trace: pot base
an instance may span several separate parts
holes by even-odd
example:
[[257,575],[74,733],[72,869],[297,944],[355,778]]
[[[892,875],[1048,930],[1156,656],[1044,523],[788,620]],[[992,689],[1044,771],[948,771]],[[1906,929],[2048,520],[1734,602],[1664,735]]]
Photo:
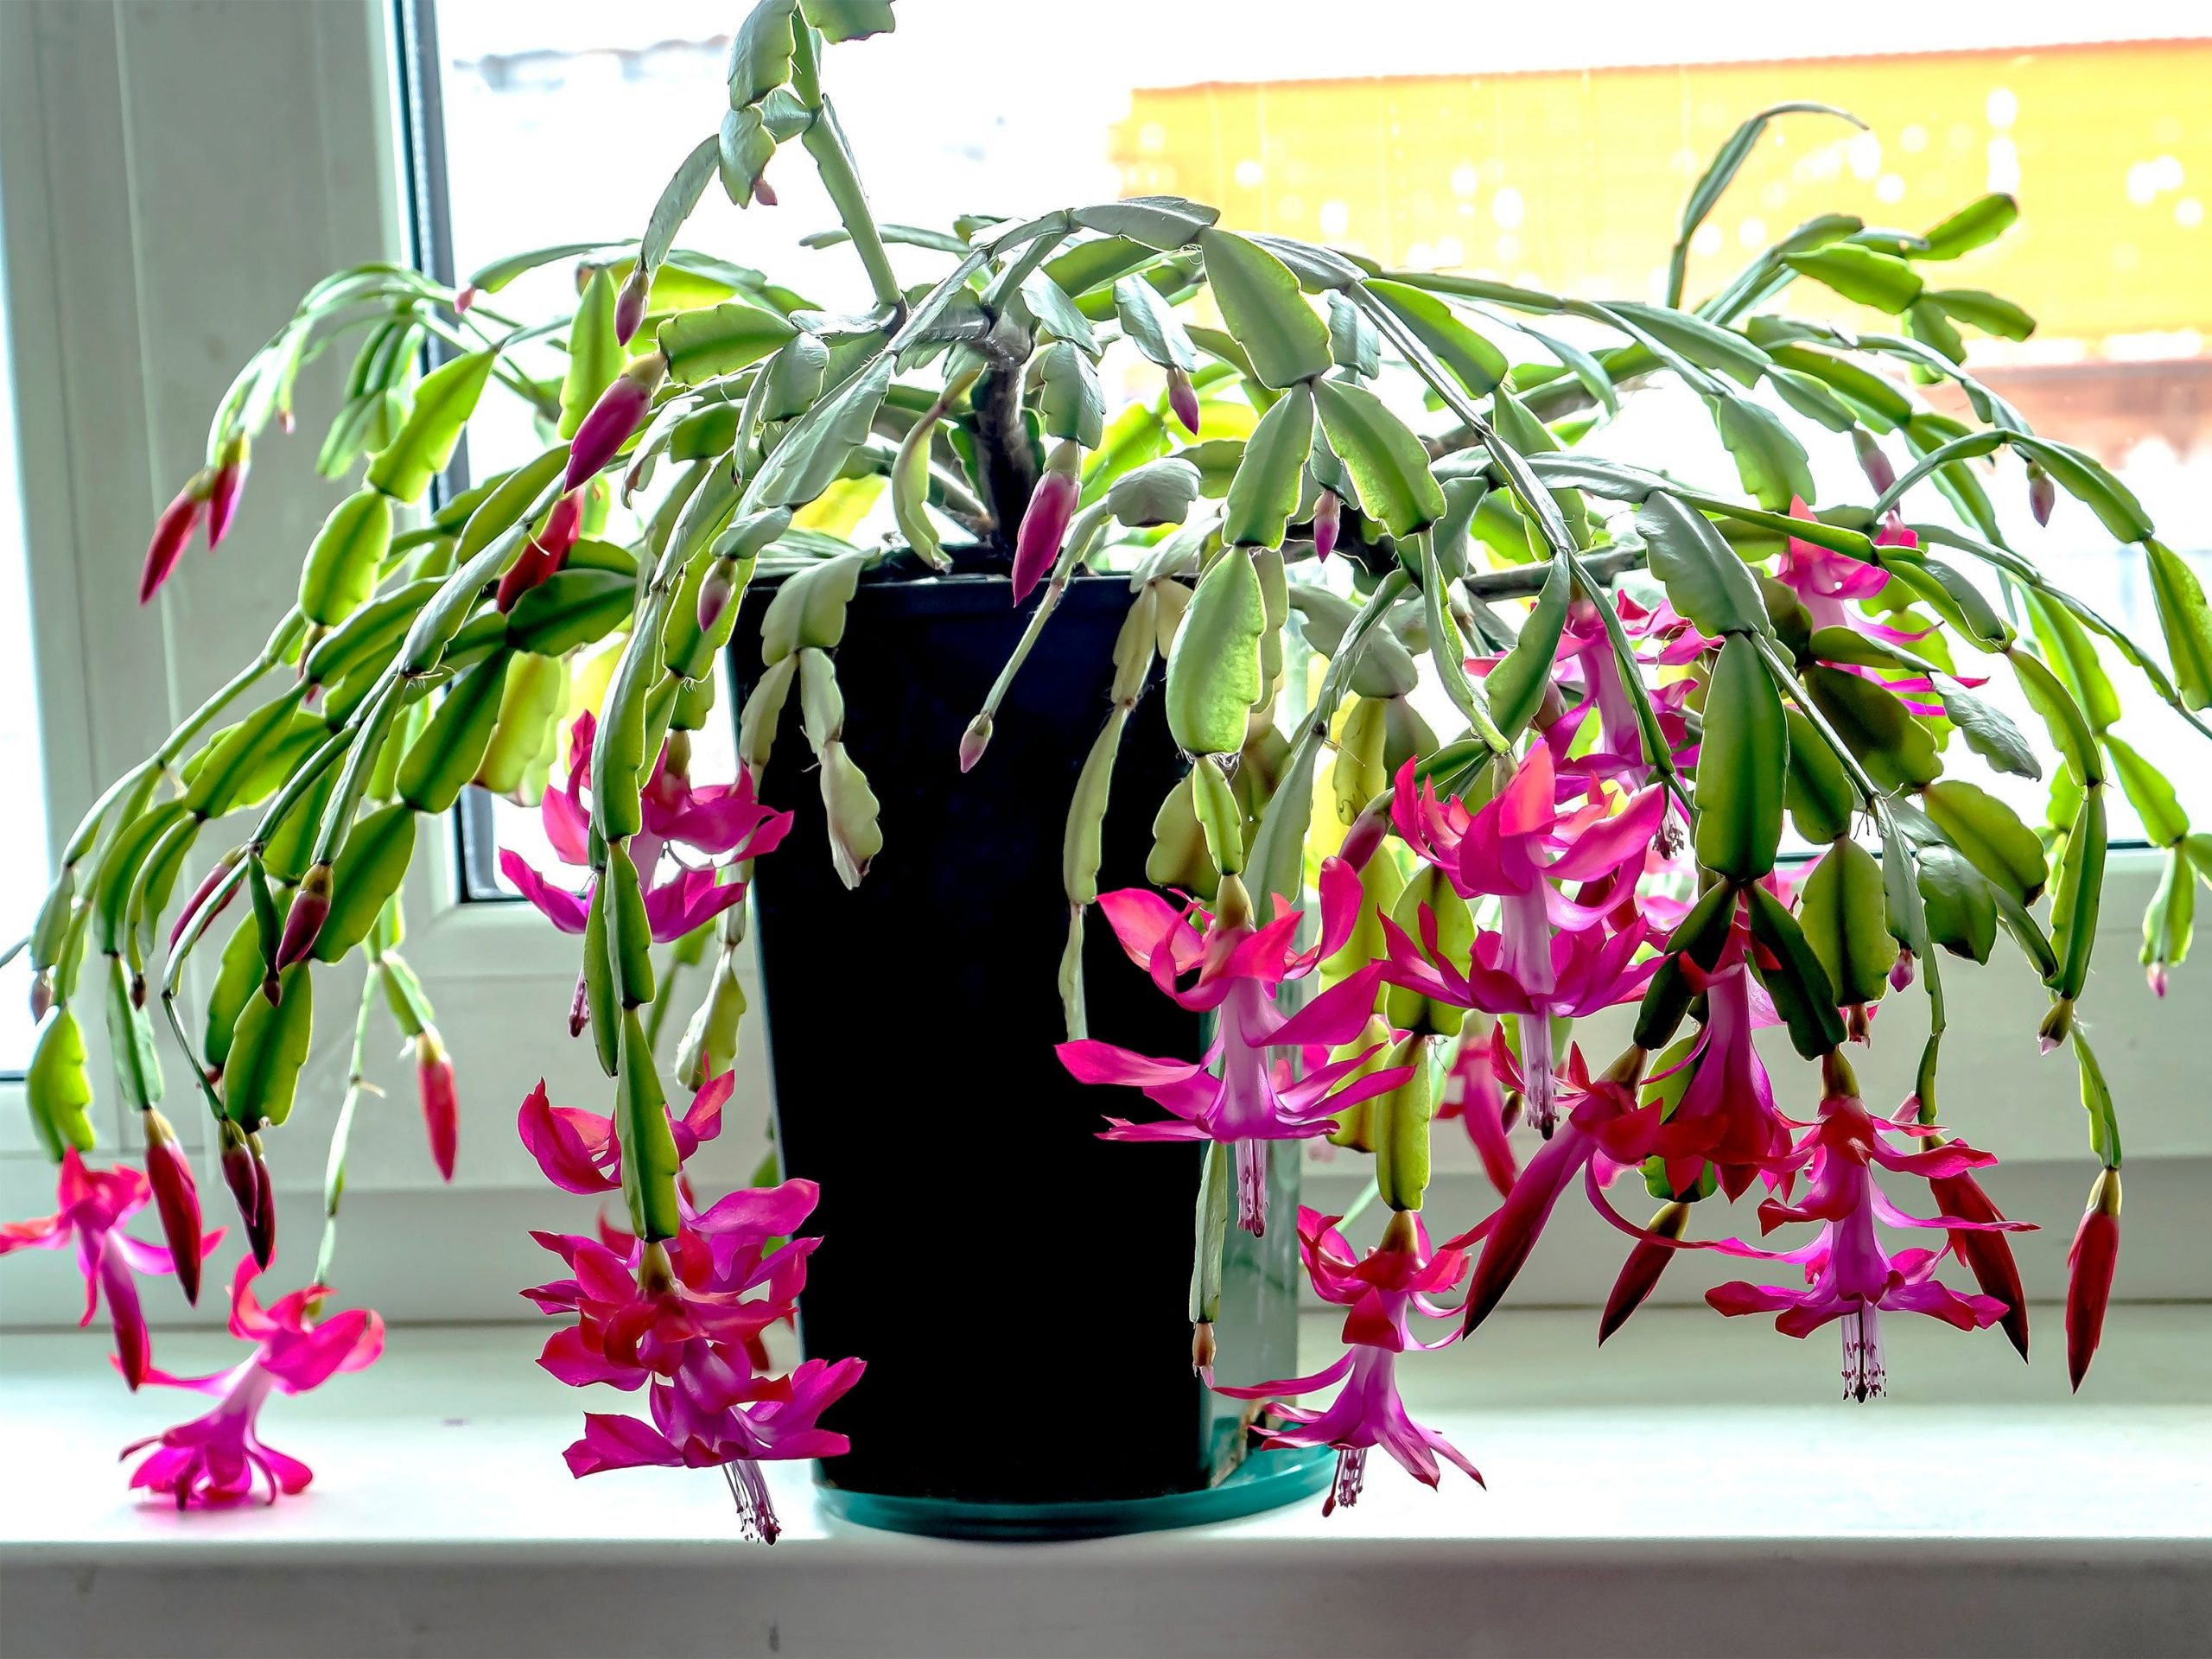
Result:
[[1234,1519],[1286,1505],[1323,1491],[1333,1477],[1338,1454],[1332,1448],[1255,1450],[1222,1482],[1207,1489],[1128,1499],[1071,1503],[988,1503],[866,1493],[841,1488],[823,1480],[820,1464],[816,1473],[817,1499],[827,1514],[862,1526],[932,1536],[996,1541],[1067,1541],[1185,1527]]

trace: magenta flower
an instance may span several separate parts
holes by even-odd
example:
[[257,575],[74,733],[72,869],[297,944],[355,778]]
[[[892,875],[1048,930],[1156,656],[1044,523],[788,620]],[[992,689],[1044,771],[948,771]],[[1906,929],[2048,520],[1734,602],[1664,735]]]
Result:
[[1876,1235],[1876,1220],[1900,1228],[2022,1230],[2026,1223],[1909,1216],[1889,1200],[1872,1176],[1874,1166],[1928,1179],[1993,1164],[1993,1157],[1956,1141],[1913,1152],[1892,1150],[1882,1135],[1931,1137],[1933,1128],[1873,1119],[1855,1096],[1832,1093],[1821,1101],[1819,1120],[1802,1139],[1795,1158],[1810,1167],[1809,1185],[1802,1201],[1793,1204],[1770,1198],[1758,1208],[1763,1231],[1791,1221],[1818,1222],[1821,1232],[1810,1244],[1783,1253],[1753,1252],[1740,1245],[1729,1251],[1802,1264],[1808,1283],[1802,1291],[1735,1281],[1707,1292],[1707,1302],[1726,1316],[1774,1312],[1777,1330],[1800,1338],[1833,1320],[1841,1320],[1845,1394],[1861,1402],[1885,1391],[1885,1374],[1878,1328],[1880,1311],[1920,1313],[1966,1330],[1990,1325],[2004,1317],[2006,1304],[1986,1294],[1960,1295],[1933,1276],[1943,1251],[1914,1249],[1888,1253]]
[[[1880,591],[1888,579],[1881,568],[1791,536],[1774,578],[1795,594],[1811,618],[1813,627],[1854,627],[1844,601],[1868,599]],[[1917,545],[1912,532],[1886,528],[1877,539],[1877,544]],[[1815,516],[1802,499],[1792,497],[1790,517],[1809,520]]]
[[[150,1341],[134,1273],[174,1273],[176,1265],[168,1247],[143,1242],[123,1231],[123,1223],[149,1203],[152,1192],[146,1176],[124,1165],[104,1170],[87,1169],[74,1147],[67,1147],[58,1174],[56,1214],[35,1220],[0,1224],[0,1256],[21,1249],[57,1249],[73,1243],[87,1291],[81,1325],[89,1325],[105,1294],[117,1350],[116,1362],[129,1386],[135,1390],[150,1376]],[[215,1249],[224,1233],[219,1227],[200,1241],[202,1260]]]
[[[1673,1192],[1688,1193],[1700,1180],[1702,1165],[1709,1160],[1728,1198],[1739,1197],[1756,1176],[1764,1176],[1770,1187],[1782,1184],[1789,1163],[1790,1127],[1776,1108],[1770,1078],[1752,1042],[1754,1030],[1777,1023],[1772,1007],[1750,970],[1748,928],[1738,918],[1729,944],[1709,976],[1685,954],[1677,959],[1683,972],[1706,994],[1707,1018],[1691,1048],[1676,1066],[1653,1075],[1656,1083],[1687,1069],[1688,1076],[1668,1122],[1677,1136],[1665,1171]],[[1698,1136],[1688,1133],[1694,1124],[1709,1132]]]
[[1011,575],[1012,602],[1019,605],[1049,572],[1059,553],[1080,495],[1080,448],[1071,440],[1064,440],[1054,448],[1035,486],[1019,526]]
[[1418,1214],[1394,1214],[1381,1246],[1360,1258],[1337,1230],[1336,1219],[1301,1205],[1298,1220],[1301,1255],[1316,1292],[1326,1300],[1349,1308],[1342,1336],[1349,1349],[1337,1362],[1314,1375],[1248,1387],[1215,1386],[1215,1392],[1234,1398],[1275,1401],[1344,1384],[1327,1408],[1312,1408],[1270,1404],[1269,1412],[1290,1426],[1268,1432],[1263,1444],[1269,1447],[1335,1447],[1339,1453],[1338,1472],[1322,1510],[1325,1516],[1356,1503],[1363,1486],[1367,1452],[1378,1445],[1414,1477],[1433,1489],[1440,1481],[1440,1456],[1482,1484],[1478,1470],[1442,1435],[1413,1421],[1399,1395],[1394,1370],[1399,1355],[1409,1350],[1443,1344],[1418,1343],[1408,1332],[1410,1312],[1443,1318],[1427,1299],[1452,1287],[1465,1272],[1465,1256],[1453,1243],[1433,1250]]
[[[1559,769],[1602,779],[1642,774],[1645,766],[1642,734],[1610,639],[1596,606],[1580,598],[1571,605],[1557,653],[1560,664],[1573,664],[1581,687],[1581,699],[1544,732]],[[1648,609],[1624,593],[1615,597],[1616,613],[1630,639],[1656,646],[1640,659],[1656,668],[1686,664],[1717,643],[1702,635],[1664,602]],[[1688,740],[1681,708],[1692,685],[1680,679],[1649,689],[1669,750],[1680,751]],[[1567,751],[1593,712],[1599,720],[1599,736],[1587,753],[1570,759]],[[1472,666],[1492,667],[1502,657]]]
[[[1471,815],[1458,798],[1440,802],[1430,782],[1415,789],[1412,761],[1396,775],[1392,818],[1406,843],[1443,872],[1460,896],[1497,895],[1501,900],[1501,930],[1478,940],[1472,969],[1465,976],[1423,954],[1384,918],[1392,955],[1385,974],[1394,982],[1465,1006],[1523,1015],[1519,1024],[1529,1120],[1547,1135],[1557,1118],[1550,1015],[1589,1011],[1639,994],[1652,969],[1629,962],[1643,942],[1641,918],[1617,934],[1582,938],[1608,914],[1554,888],[1554,880],[1577,880],[1601,888],[1639,874],[1668,811],[1663,792],[1656,784],[1628,798],[1617,811],[1600,798],[1562,816],[1558,807],[1555,766],[1549,747],[1536,743],[1496,798]],[[1554,939],[1554,920],[1567,931]]]
[[[1265,1141],[1319,1137],[1337,1127],[1332,1113],[1394,1088],[1411,1073],[1404,1065],[1351,1077],[1373,1049],[1319,1067],[1287,1088],[1278,1084],[1269,1060],[1269,1049],[1349,1044],[1363,1031],[1373,1009],[1382,969],[1370,963],[1287,1016],[1275,1005],[1281,983],[1305,975],[1344,944],[1357,923],[1361,893],[1359,877],[1342,860],[1332,858],[1320,871],[1321,939],[1300,952],[1294,943],[1303,914],[1276,901],[1276,919],[1255,930],[1242,888],[1225,877],[1222,905],[1200,932],[1186,913],[1149,889],[1127,889],[1102,895],[1099,902],[1128,955],[1150,972],[1160,988],[1186,1009],[1217,1013],[1215,1041],[1197,1061],[1155,1058],[1093,1039],[1062,1043],[1056,1051],[1069,1072],[1084,1083],[1137,1087],[1173,1116],[1164,1122],[1140,1125],[1109,1116],[1105,1138],[1120,1141],[1208,1140],[1230,1143],[1236,1148],[1240,1224],[1255,1234],[1264,1232],[1266,1209]],[[1187,988],[1178,981],[1195,972]]]
[[1510,1191],[1517,1175],[1517,1166],[1508,1140],[1503,1092],[1500,1084],[1497,1057],[1504,1044],[1502,1028],[1494,1025],[1483,1038],[1463,1040],[1446,1078],[1435,1116],[1440,1120],[1460,1119],[1493,1186],[1501,1195]]
[[652,1421],[613,1414],[587,1413],[585,1435],[565,1450],[564,1458],[575,1478],[635,1466],[722,1467],[736,1504],[742,1534],[772,1545],[781,1531],[759,1464],[765,1460],[830,1457],[849,1450],[847,1436],[818,1427],[820,1414],[859,1381],[866,1364],[859,1358],[804,1361],[789,1377],[762,1376],[733,1364],[713,1344],[698,1342],[668,1381],[655,1381],[647,1398]]
[[[581,1109],[552,1105],[543,1078],[522,1103],[517,1123],[520,1137],[550,1181],[568,1192],[588,1195],[615,1191],[620,1185],[620,1153],[611,1118]],[[734,1073],[732,1070],[708,1079],[680,1117],[670,1112],[670,1126],[680,1160],[687,1160],[700,1144],[720,1135],[722,1109],[734,1090]]]
[[579,425],[571,443],[563,487],[564,492],[572,492],[610,463],[641,423],[667,371],[666,359],[658,350],[632,360],[601,394]]
[[384,1323],[374,1311],[354,1309],[315,1323],[312,1313],[327,1292],[317,1284],[290,1293],[264,1312],[250,1287],[259,1268],[249,1257],[241,1261],[232,1286],[231,1333],[256,1345],[253,1354],[228,1371],[192,1380],[150,1372],[154,1382],[220,1396],[214,1411],[124,1449],[125,1458],[158,1441],[160,1446],[133,1471],[130,1485],[173,1497],[178,1508],[228,1506],[251,1495],[257,1475],[268,1485],[268,1502],[303,1491],[313,1478],[308,1465],[269,1446],[258,1438],[258,1412],[271,1392],[296,1395],[318,1387],[335,1373],[363,1370],[379,1357],[384,1344]]
[[[1592,1081],[1578,1047],[1571,1052],[1559,1103],[1565,1108],[1554,1132],[1533,1155],[1485,1225],[1487,1233],[1474,1269],[1463,1315],[1465,1330],[1471,1330],[1492,1311],[1527,1261],[1566,1187],[1580,1173],[1601,1162],[1607,1171],[1638,1165],[1662,1143],[1667,1133],[1657,1103],[1639,1107],[1632,1084],[1610,1072]],[[1500,1053],[1500,1063],[1510,1084],[1522,1081],[1509,1053]]]
[[[757,799],[749,772],[741,766],[733,784],[696,787],[671,766],[665,746],[642,793],[645,829],[632,842],[632,857],[646,885],[644,898],[652,938],[664,944],[683,937],[744,899],[746,883],[722,880],[723,867],[684,865],[669,855],[674,870],[663,877],[658,869],[671,844],[679,844],[734,865],[772,852],[789,831],[793,815],[766,808]],[[541,804],[541,820],[550,844],[562,861],[581,867],[588,865],[589,810],[583,798],[595,734],[595,721],[587,709],[571,728],[569,769],[565,786],[548,790]],[[582,933],[588,913],[593,884],[575,893],[550,883],[513,849],[501,849],[500,868],[529,901],[565,933]]]

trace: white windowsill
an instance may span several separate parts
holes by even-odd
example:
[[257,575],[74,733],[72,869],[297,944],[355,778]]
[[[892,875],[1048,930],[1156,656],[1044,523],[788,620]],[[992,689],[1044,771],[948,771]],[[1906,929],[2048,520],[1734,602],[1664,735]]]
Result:
[[[1325,1522],[1317,1503],[1198,1530],[1042,1547],[950,1543],[852,1529],[819,1514],[801,1466],[771,1471],[786,1534],[773,1550],[735,1542],[723,1483],[713,1473],[645,1471],[571,1482],[558,1458],[583,1408],[620,1409],[613,1390],[568,1391],[531,1365],[543,1326],[402,1327],[376,1369],[268,1409],[266,1437],[317,1467],[316,1485],[278,1507],[188,1516],[130,1500],[113,1458],[119,1445],[191,1414],[200,1397],[160,1389],[124,1395],[92,1337],[9,1335],[0,1352],[0,1615],[8,1653],[897,1653],[1964,1652],[2202,1652],[2212,1625],[2212,1307],[2119,1306],[2084,1396],[2066,1397],[2057,1308],[2037,1307],[2038,1363],[2021,1368],[1993,1332],[1968,1338],[1918,1320],[1887,1320],[1894,1397],[1864,1408],[1835,1400],[1832,1339],[1792,1342],[1751,1321],[1653,1308],[1597,1355],[1590,1313],[1503,1312],[1474,1342],[1406,1363],[1408,1402],[1484,1468],[1489,1492],[1454,1477],[1432,1495],[1376,1455],[1360,1505]],[[162,1332],[158,1361],[189,1373],[222,1358],[223,1344],[203,1332]],[[1071,1433],[1111,1433],[1079,1380],[1065,1378]],[[1326,1357],[1333,1325],[1309,1319],[1308,1350]]]

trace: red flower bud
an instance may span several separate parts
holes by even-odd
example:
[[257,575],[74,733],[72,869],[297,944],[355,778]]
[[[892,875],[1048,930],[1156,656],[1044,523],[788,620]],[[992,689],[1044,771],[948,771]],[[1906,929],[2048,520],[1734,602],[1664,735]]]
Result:
[[200,1284],[202,1254],[202,1215],[190,1164],[165,1118],[157,1109],[148,1109],[143,1116],[147,1143],[145,1168],[165,1239],[173,1257],[176,1276],[188,1302],[196,1304]]
[[1892,989],[1902,992],[1909,988],[1914,982],[1916,969],[1916,959],[1910,949],[1901,948],[1889,976],[1889,981]]
[[[1601,1346],[1646,1300],[1677,1251],[1666,1244],[1643,1238],[1632,1248],[1613,1287],[1601,1316],[1599,1340]],[[1689,1212],[1688,1205],[1675,1200],[1659,1208],[1647,1230],[1665,1239],[1681,1239],[1686,1228]]]
[[35,1023],[43,1020],[54,1004],[54,987],[51,968],[41,971],[34,977],[29,994],[29,1005]]
[[666,359],[656,351],[632,361],[600,397],[580,424],[572,442],[563,488],[571,492],[610,463],[642,422],[667,371]]
[[[1963,1230],[1948,1234],[1953,1252],[1966,1264],[1981,1291],[2007,1306],[1999,1325],[2024,1360],[2028,1357],[2028,1314],[2019,1272],[2005,1231]],[[1985,1223],[2003,1220],[2002,1215],[1969,1171],[1953,1175],[1929,1178],[1930,1191],[1942,1215],[1962,1220]]]
[[2121,1192],[2120,1171],[2107,1167],[2099,1175],[2069,1255],[2069,1276],[2065,1315],[2069,1372],[2072,1386],[2077,1392],[2099,1343],[2120,1249]]
[[1870,484],[1878,494],[1885,493],[1895,484],[1896,475],[1891,461],[1874,439],[1861,429],[1854,431],[1853,435],[1859,461]]
[[614,311],[614,328],[619,343],[626,345],[636,334],[645,315],[650,285],[642,265],[633,267],[618,296]]
[[1390,828],[1387,807],[1364,809],[1348,830],[1338,855],[1355,871],[1363,871],[1382,844]]
[[1079,498],[1080,448],[1072,440],[1062,440],[1052,451],[1046,468],[1039,480],[1019,527],[1012,573],[1012,601],[1018,605],[1034,589],[1056,561]]
[[454,1069],[435,1028],[427,1028],[415,1039],[415,1053],[419,1096],[434,1162],[444,1180],[452,1181],[457,1146],[458,1106]]
[[[185,931],[231,870],[234,868],[243,855],[242,849],[234,849],[216,863],[195,889],[179,914],[168,938],[169,948],[174,950]],[[226,908],[243,884],[234,882],[207,917],[210,923]]]
[[1330,556],[1338,543],[1341,519],[1341,499],[1333,491],[1324,490],[1319,496],[1312,523],[1313,537],[1317,557],[1325,560]]
[[970,772],[983,756],[994,733],[994,721],[988,713],[979,713],[964,731],[959,744],[959,766],[963,774]]
[[142,570],[138,597],[140,604],[146,604],[170,575],[207,511],[207,491],[212,482],[205,474],[195,476],[163,511],[155,528]]
[[320,862],[309,868],[302,880],[287,912],[274,969],[278,973],[310,955],[331,908],[332,873],[330,865]]
[[257,1140],[227,1121],[222,1126],[224,1144],[220,1157],[222,1174],[243,1221],[255,1261],[265,1268],[273,1257],[276,1217],[271,1181]]
[[207,543],[211,551],[219,545],[226,534],[250,467],[250,443],[245,433],[236,434],[222,446],[209,490]]
[[1171,365],[1166,370],[1170,405],[1176,417],[1192,437],[1199,435],[1201,416],[1198,395],[1187,372],[1180,367]]
[[579,493],[571,492],[562,494],[550,511],[544,529],[533,535],[514,562],[502,575],[494,601],[501,614],[511,611],[522,594],[538,586],[561,569],[580,536],[582,510]]

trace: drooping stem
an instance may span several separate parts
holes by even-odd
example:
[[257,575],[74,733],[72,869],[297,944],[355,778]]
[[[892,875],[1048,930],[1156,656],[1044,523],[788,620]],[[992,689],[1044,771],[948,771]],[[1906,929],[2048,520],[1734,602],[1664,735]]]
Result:
[[365,1046],[382,966],[372,957],[365,976],[351,1050],[346,1086],[332,1132],[324,1186],[324,1218],[314,1278],[315,1282],[327,1285],[336,1243],[338,1218],[343,1193],[351,1132],[361,1094],[374,1090],[364,1075]]

